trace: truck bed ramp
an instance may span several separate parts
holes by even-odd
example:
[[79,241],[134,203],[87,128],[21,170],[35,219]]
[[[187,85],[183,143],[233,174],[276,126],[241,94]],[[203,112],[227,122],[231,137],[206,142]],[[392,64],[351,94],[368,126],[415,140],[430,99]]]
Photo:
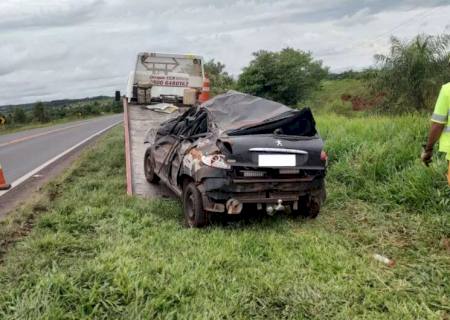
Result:
[[127,166],[127,193],[130,195],[135,195],[147,198],[164,197],[172,197],[173,193],[166,187],[162,184],[152,185],[146,181],[144,171],[144,158],[145,152],[148,146],[144,141],[148,131],[152,130],[156,131],[159,127],[161,123],[180,114],[178,111],[171,114],[167,114],[149,110],[145,106],[130,104],[124,98],[124,111],[125,143],[125,149]]

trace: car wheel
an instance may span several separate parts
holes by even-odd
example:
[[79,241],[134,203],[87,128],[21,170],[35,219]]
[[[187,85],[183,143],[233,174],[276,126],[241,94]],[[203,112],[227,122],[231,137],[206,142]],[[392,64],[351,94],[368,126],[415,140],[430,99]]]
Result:
[[185,225],[190,228],[200,228],[206,226],[208,222],[207,215],[206,211],[203,208],[203,204],[201,195],[199,191],[193,182],[189,182],[183,190],[183,208],[185,219]]
[[150,183],[156,183],[160,180],[158,176],[156,175],[154,166],[154,162],[149,152],[147,152],[144,159],[144,171],[146,180]]
[[308,218],[312,218],[312,219],[316,218],[319,214],[321,209],[321,205],[320,201],[316,198],[315,197],[311,197],[308,203],[307,210],[306,209],[307,216]]
[[317,217],[319,213],[321,208],[321,204],[318,200],[317,198],[306,195],[308,196],[304,196],[300,197],[297,210],[293,210],[293,216],[296,217],[315,218]]

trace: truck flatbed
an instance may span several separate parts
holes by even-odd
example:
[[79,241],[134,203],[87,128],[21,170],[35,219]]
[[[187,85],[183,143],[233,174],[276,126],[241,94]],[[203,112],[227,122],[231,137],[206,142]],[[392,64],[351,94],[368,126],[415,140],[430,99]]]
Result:
[[129,104],[124,98],[124,111],[125,143],[127,167],[127,193],[130,195],[135,195],[147,198],[164,197],[172,197],[173,193],[166,187],[163,184],[153,185],[146,181],[144,171],[144,156],[148,145],[143,143],[149,130],[156,132],[162,122],[179,115],[181,111],[168,114],[158,112],[146,109],[143,105]]

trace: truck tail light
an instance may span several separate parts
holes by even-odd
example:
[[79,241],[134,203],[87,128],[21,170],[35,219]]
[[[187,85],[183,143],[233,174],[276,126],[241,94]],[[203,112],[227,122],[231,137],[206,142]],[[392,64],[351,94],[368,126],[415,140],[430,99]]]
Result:
[[321,161],[325,161],[324,162],[328,160],[328,156],[326,152],[325,151],[321,151],[320,157]]

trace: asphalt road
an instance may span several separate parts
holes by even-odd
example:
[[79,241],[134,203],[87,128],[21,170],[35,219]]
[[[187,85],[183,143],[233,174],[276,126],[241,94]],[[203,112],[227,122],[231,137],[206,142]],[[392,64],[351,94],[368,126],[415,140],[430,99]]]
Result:
[[32,171],[48,162],[54,158],[88,138],[110,126],[123,120],[123,114],[107,116],[81,121],[72,122],[65,124],[50,127],[28,130],[6,135],[0,135],[0,163],[3,168],[7,181],[12,183]]

